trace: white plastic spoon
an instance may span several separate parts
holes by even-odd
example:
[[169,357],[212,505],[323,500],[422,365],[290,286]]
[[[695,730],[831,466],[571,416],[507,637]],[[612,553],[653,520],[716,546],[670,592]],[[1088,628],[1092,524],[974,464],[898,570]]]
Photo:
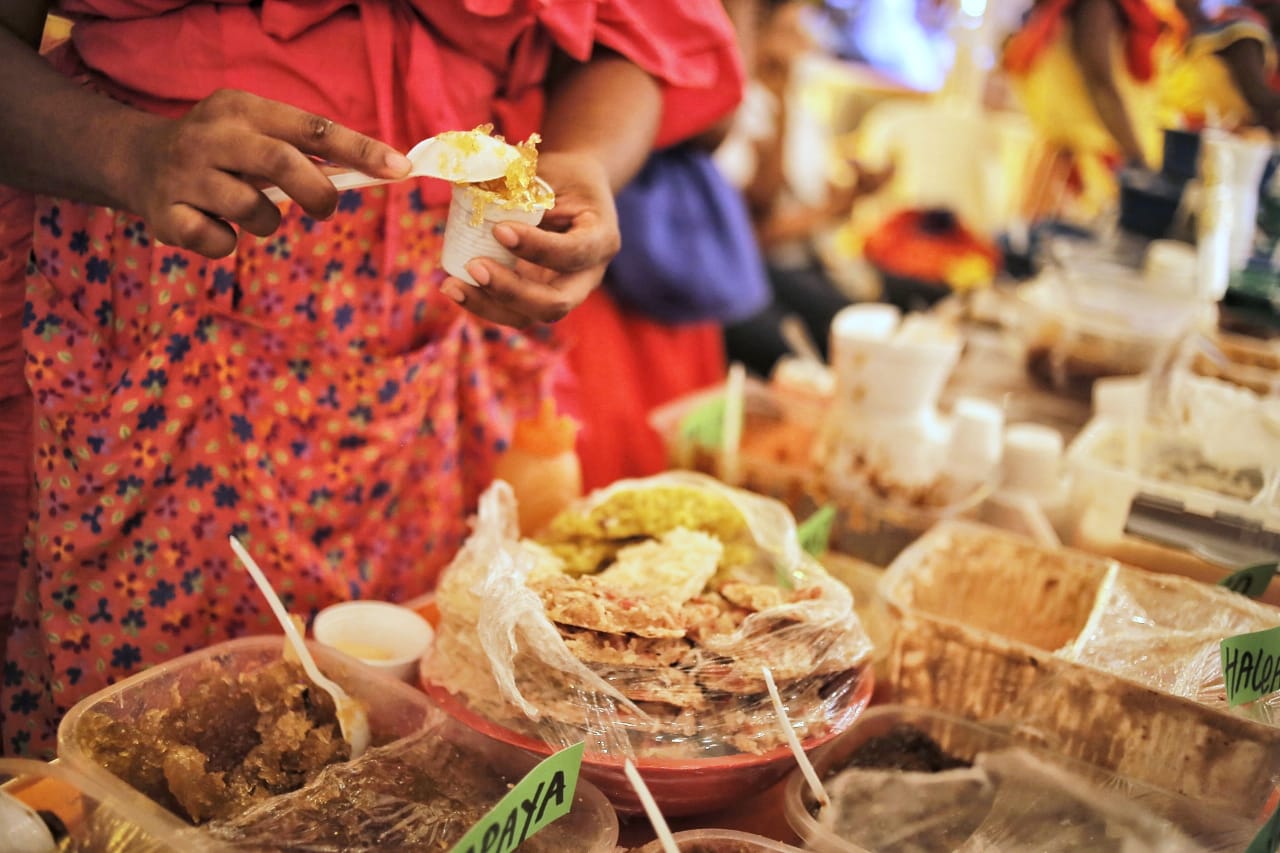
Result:
[[349,696],[342,687],[321,673],[295,624],[272,586],[251,556],[235,536],[229,536],[230,544],[236,555],[252,577],[269,604],[306,673],[313,683],[329,694],[335,705],[336,714],[343,737],[349,743],[351,759],[357,758],[369,747],[370,733],[367,714],[363,705]]
[[[478,131],[447,131],[418,142],[406,155],[413,165],[409,173],[402,180],[417,177],[434,177],[457,183],[472,183],[496,179],[505,175],[508,168],[522,157],[519,149],[499,138]],[[334,172],[327,175],[337,189],[343,190],[395,182],[394,180],[375,178],[359,171],[348,170]],[[262,189],[267,198],[278,203],[289,197],[277,185]]]

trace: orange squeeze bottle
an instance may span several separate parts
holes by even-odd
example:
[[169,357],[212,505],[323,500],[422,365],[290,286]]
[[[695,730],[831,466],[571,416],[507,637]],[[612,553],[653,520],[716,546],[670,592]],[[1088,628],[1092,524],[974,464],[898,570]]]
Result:
[[511,485],[517,500],[520,530],[523,535],[534,534],[582,494],[582,472],[575,446],[579,426],[573,418],[558,414],[554,400],[546,398],[536,417],[517,422],[510,447],[496,462],[495,478],[504,480]]

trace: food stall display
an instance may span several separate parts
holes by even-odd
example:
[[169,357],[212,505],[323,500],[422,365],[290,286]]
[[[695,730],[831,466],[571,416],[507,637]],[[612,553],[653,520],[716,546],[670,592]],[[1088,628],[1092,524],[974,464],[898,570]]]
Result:
[[[322,645],[311,649],[320,667],[368,711],[373,748],[352,762],[325,694],[311,686],[297,663],[287,659],[279,637],[251,637],[222,643],[145,671],[85,700],[69,712],[60,729],[60,763],[89,780],[127,818],[137,812],[157,828],[170,849],[442,849],[459,840],[534,763],[527,755],[488,741],[457,724],[419,690]],[[523,849],[612,851],[619,832],[614,810],[593,785],[579,781],[570,813],[530,839]]]
[[515,534],[513,495],[500,483],[484,496],[473,535],[442,579],[436,598],[440,616],[436,646],[425,670],[428,692],[478,729],[528,749],[547,750],[586,740],[585,774],[603,787],[618,807],[635,809],[638,803],[621,775],[623,761],[633,759],[661,806],[675,814],[705,810],[771,784],[795,766],[767,693],[764,668],[773,675],[799,738],[810,748],[831,738],[856,718],[871,696],[870,643],[855,614],[851,594],[800,547],[794,521],[783,505],[693,473],[675,473],[622,482],[587,496],[527,540]]
[[1221,691],[1222,671],[1215,654],[1221,639],[1280,623],[1280,610],[1250,601],[1228,589],[1138,570],[1082,552],[1047,548],[1020,536],[979,525],[955,522],[934,529],[899,557],[882,579],[882,594],[899,619],[888,666],[899,700],[943,709],[978,720],[1006,720],[1041,732],[1051,749],[1140,781],[1203,801],[1245,817],[1255,817],[1270,797],[1272,778],[1280,771],[1280,729],[1272,725],[1269,700],[1229,709]]

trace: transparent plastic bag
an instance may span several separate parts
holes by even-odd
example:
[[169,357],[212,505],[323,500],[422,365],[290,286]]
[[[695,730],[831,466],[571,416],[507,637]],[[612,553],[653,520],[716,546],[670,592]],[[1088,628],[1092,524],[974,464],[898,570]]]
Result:
[[939,850],[960,853],[1054,853],[1083,850],[1123,853],[1193,853],[1205,850],[1169,822],[1149,812],[1132,799],[1118,797],[1021,748],[1010,748],[974,755],[973,766],[934,773],[855,768],[845,769],[826,783],[832,802],[819,813],[819,821],[837,837],[848,840],[848,850],[866,850],[878,853],[934,853]]
[[1276,627],[1276,610],[1221,587],[1198,584],[1180,578],[1136,572],[1113,566],[1100,590],[1094,608],[1083,631],[1060,654],[1069,660],[1101,669],[1155,689],[1273,726],[1280,723],[1280,693],[1228,709],[1219,646],[1224,638]]
[[[389,745],[373,748],[358,759],[328,767],[301,789],[265,800],[235,817],[210,823],[202,829],[215,839],[239,849],[294,849],[312,851],[445,850],[460,840],[510,789],[535,762],[511,751],[486,750],[469,738],[436,725]],[[610,807],[598,791],[580,782],[572,811],[523,842],[520,851],[612,851],[617,840],[617,823]]]
[[1194,853],[1203,849],[1185,836],[1179,829],[1127,799],[1112,796],[1021,748],[978,755],[974,765],[992,779],[996,794],[989,812],[970,838],[957,852],[1000,851],[1004,853],[1069,853],[1081,850],[1122,853]]
[[515,501],[507,484],[497,481],[482,497],[472,536],[442,577],[436,598],[442,616],[426,680],[464,698],[472,711],[500,725],[559,748],[586,739],[588,751],[616,756],[682,758],[765,753],[785,744],[764,683],[763,668],[769,666],[800,739],[821,736],[848,723],[861,706],[858,688],[872,647],[854,613],[851,594],[798,545],[793,517],[781,503],[733,488],[698,473],[674,472],[644,479],[623,481],[587,496],[550,525],[539,543],[517,537]]

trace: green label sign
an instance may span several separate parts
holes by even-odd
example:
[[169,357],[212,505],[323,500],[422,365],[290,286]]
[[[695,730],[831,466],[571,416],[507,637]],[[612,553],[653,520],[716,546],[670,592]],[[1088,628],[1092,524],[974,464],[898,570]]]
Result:
[[557,752],[542,761],[504,796],[452,849],[452,853],[510,853],[528,838],[571,810],[585,745],[581,742]]
[[1226,638],[1221,643],[1221,662],[1228,702],[1231,707],[1255,700],[1280,689],[1280,627]]
[[680,434],[684,440],[706,448],[719,448],[723,441],[724,427],[726,411],[726,399],[724,395],[720,395],[701,404],[686,414],[680,423]]
[[1245,853],[1275,853],[1280,847],[1280,807],[1278,807],[1246,848]]
[[1254,599],[1260,598],[1276,573],[1278,564],[1273,562],[1250,566],[1233,573],[1222,580],[1217,584]]
[[797,527],[797,536],[801,547],[810,554],[816,557],[822,556],[828,549],[830,537],[836,515],[836,508],[830,503],[820,508]]

